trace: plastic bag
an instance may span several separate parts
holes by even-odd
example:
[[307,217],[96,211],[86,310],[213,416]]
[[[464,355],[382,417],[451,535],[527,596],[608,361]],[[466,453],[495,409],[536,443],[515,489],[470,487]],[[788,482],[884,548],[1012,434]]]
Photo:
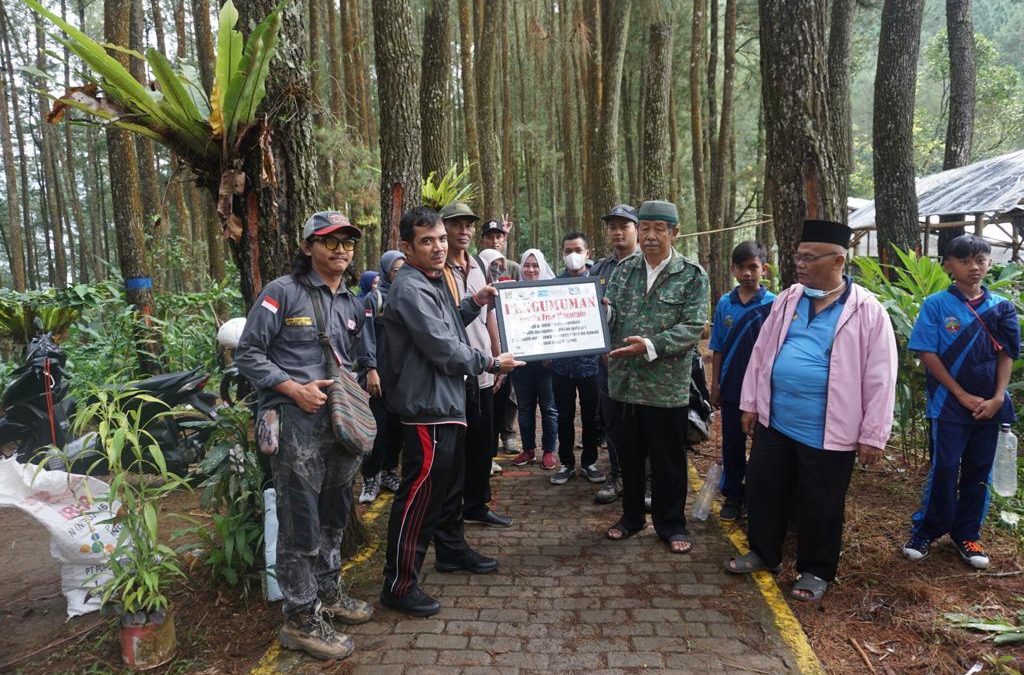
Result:
[[283,596],[276,578],[276,552],[278,532],[278,523],[276,511],[276,492],[274,488],[268,488],[263,492],[264,502],[264,541],[265,571],[264,576],[265,580],[266,600],[271,601],[281,600]]
[[721,475],[722,465],[716,462],[710,466],[702,487],[694,503],[692,511],[692,516],[701,521],[707,520],[710,512],[712,503]]
[[[67,614],[72,617],[98,610],[100,606],[100,596],[91,592],[108,579],[107,559],[116,542],[120,526],[102,522],[109,519],[108,504],[100,500],[109,490],[108,485],[95,478],[58,471],[49,471],[30,464],[22,464],[12,458],[0,461],[0,506],[16,507],[34,518],[51,533],[51,555],[61,564],[62,592],[67,600]],[[119,504],[114,502],[115,513]]]

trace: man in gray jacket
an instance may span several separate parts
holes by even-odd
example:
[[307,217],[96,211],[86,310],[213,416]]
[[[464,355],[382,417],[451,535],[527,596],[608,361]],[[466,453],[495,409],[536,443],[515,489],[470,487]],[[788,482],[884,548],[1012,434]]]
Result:
[[440,610],[440,603],[424,592],[417,579],[428,546],[433,539],[439,572],[467,571],[486,574],[497,569],[497,561],[477,553],[465,542],[462,509],[464,458],[459,454],[466,425],[466,380],[484,372],[507,373],[520,364],[508,352],[495,357],[469,346],[465,325],[476,319],[482,308],[492,303],[495,288],[486,286],[456,305],[442,278],[448,249],[447,233],[438,213],[422,206],[404,214],[400,223],[401,246],[408,263],[395,275],[382,321],[387,347],[381,367],[386,391],[392,392],[388,405],[402,420],[404,439],[401,483],[390,514],[383,588],[380,597],[381,605],[415,616],[431,616]]

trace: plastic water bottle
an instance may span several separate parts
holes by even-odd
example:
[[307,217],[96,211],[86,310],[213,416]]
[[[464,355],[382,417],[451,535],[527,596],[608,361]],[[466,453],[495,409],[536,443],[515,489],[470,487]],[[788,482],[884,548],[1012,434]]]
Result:
[[1017,451],[1018,439],[1010,430],[1010,424],[1003,423],[999,432],[992,474],[992,487],[995,492],[1004,497],[1013,497],[1017,491]]
[[694,503],[692,511],[692,515],[696,520],[704,521],[707,519],[710,512],[712,502],[721,474],[722,466],[716,462],[709,469],[703,485]]

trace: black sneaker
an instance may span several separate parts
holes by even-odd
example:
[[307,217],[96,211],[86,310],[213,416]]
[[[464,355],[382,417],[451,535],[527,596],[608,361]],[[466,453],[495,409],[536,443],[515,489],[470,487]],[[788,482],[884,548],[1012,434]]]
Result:
[[961,540],[954,542],[955,547],[962,558],[971,566],[976,569],[986,569],[990,561],[979,540]]
[[416,617],[429,617],[440,611],[441,605],[438,601],[430,596],[417,584],[406,595],[399,597],[394,596],[386,588],[381,591],[379,599],[382,606]]
[[498,567],[498,560],[485,556],[472,549],[467,548],[465,552],[457,558],[447,561],[437,560],[434,568],[438,571],[444,573],[463,571],[467,571],[476,574],[487,574],[496,571]]
[[580,473],[589,481],[596,484],[603,483],[607,480],[606,475],[598,468],[596,464],[592,464],[582,468]]
[[550,483],[556,485],[562,485],[568,482],[575,474],[575,469],[572,467],[567,467],[562,465],[550,479]]
[[323,660],[340,660],[351,654],[354,648],[353,640],[349,636],[337,633],[325,619],[318,602],[314,609],[304,611],[287,618],[278,635],[279,643],[288,649],[302,651],[315,658]]
[[492,527],[507,528],[513,524],[513,519],[509,517],[499,515],[489,509],[481,514],[476,514],[464,515],[463,520],[470,523],[477,523]]
[[597,504],[609,504],[621,497],[623,487],[621,478],[616,476],[609,479],[595,495],[594,499]]
[[380,476],[380,488],[393,493],[397,492],[400,486],[401,479],[398,473],[394,470],[384,470]]
[[914,536],[908,542],[903,545],[902,550],[903,555],[910,560],[915,562],[923,559],[928,556],[931,542],[926,539]]
[[726,500],[721,509],[719,515],[720,520],[727,522],[736,522],[742,517],[743,509],[742,503],[730,500]]

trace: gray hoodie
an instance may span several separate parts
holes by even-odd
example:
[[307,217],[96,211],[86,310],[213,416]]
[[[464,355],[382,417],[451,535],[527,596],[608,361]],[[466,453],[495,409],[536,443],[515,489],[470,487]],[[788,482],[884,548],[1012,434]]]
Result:
[[377,359],[385,389],[389,392],[388,406],[404,423],[421,424],[465,423],[466,391],[465,377],[479,375],[492,363],[492,357],[469,345],[465,327],[479,315],[480,309],[469,295],[463,299],[460,307],[456,307],[442,277],[429,277],[410,262],[396,272],[381,321],[386,349],[379,350],[384,360]]

